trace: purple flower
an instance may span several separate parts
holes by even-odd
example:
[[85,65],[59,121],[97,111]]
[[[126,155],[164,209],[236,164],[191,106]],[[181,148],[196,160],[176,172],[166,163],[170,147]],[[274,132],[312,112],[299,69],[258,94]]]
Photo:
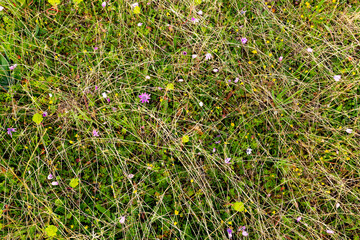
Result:
[[252,151],[251,147],[250,149],[249,147],[246,151],[247,154],[250,155]]
[[10,70],[14,70],[17,66],[17,64],[15,64],[9,67]]
[[299,223],[301,221],[302,217],[298,217],[297,219],[296,217],[296,222]]
[[248,38],[243,37],[242,39],[241,37],[241,42],[244,44],[246,44],[248,40],[246,39]]
[[237,83],[239,80],[239,78],[236,78],[234,81],[234,83]]
[[314,52],[313,51],[313,49],[311,48],[307,48],[307,51],[310,53]]
[[244,236],[248,236],[249,235],[248,232],[244,231],[242,231],[242,235]]
[[53,179],[53,175],[51,174],[49,174],[47,178],[49,180]]
[[42,116],[45,117],[49,114],[47,112],[43,112]]
[[185,56],[188,54],[186,53],[188,52],[184,51],[181,53]]
[[216,148],[213,148],[213,153],[217,152],[216,151]]
[[15,128],[7,128],[7,134],[11,136],[12,138],[12,132],[16,132]]
[[243,236],[248,236],[249,235],[245,230],[246,227],[244,226],[242,226],[238,228],[238,231],[241,231]]
[[218,144],[222,141],[220,140],[219,140],[214,143],[217,144]]
[[226,158],[225,161],[226,164],[229,164],[231,159],[232,158]]
[[98,50],[98,47],[94,47],[94,50]]
[[98,88],[98,86],[95,86],[95,90],[99,89]]
[[144,102],[148,103],[151,95],[146,93],[142,93],[144,94],[139,95],[140,100],[142,103],[146,103]]
[[107,98],[107,101],[110,102],[110,98]]
[[98,132],[94,129],[92,133],[94,137],[99,137],[99,136]]
[[191,17],[191,21],[193,21],[193,23],[198,23],[200,21],[198,19],[193,17],[192,19]]
[[232,239],[232,229],[228,228],[227,231],[230,239],[231,237]]

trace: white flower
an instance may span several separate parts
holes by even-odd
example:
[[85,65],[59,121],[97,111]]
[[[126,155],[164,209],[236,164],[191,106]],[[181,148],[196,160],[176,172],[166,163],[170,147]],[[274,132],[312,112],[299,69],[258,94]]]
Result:
[[5,7],[0,6],[0,10],[1,12],[4,8]]
[[139,26],[139,27],[143,25],[143,23],[138,23],[137,26]]
[[107,98],[107,94],[105,93],[106,92],[102,93],[102,96],[105,98]]
[[341,79],[341,75],[336,75],[333,77],[336,82],[337,82]]
[[51,183],[53,186],[56,186],[60,184],[56,181],[55,181]]
[[203,107],[203,102],[199,102],[200,107]]
[[120,219],[119,223],[120,222],[122,224],[126,223],[125,222],[125,216],[121,216]]
[[234,81],[236,84],[239,80],[239,78],[236,78]]
[[351,129],[346,129],[346,132],[350,134],[354,131]]
[[193,59],[197,57],[199,55],[193,54],[192,57]]
[[313,52],[313,49],[311,48],[307,48],[307,50],[309,53]]
[[17,66],[17,64],[15,64],[9,67],[10,70],[14,70]]
[[182,79],[177,80],[180,82],[181,82],[185,81]]
[[129,174],[128,177],[130,179],[132,179],[134,176],[134,174]]
[[148,80],[150,79],[150,76],[148,76],[144,77]]
[[201,10],[197,12],[198,15],[202,15],[203,13]]
[[50,92],[49,95],[50,98],[53,96]]
[[131,4],[131,8],[136,8],[134,7],[138,6],[138,3],[133,3],[135,4]]
[[102,7],[106,7],[106,2],[103,2],[102,5]]
[[213,68],[213,72],[215,72],[215,73],[219,71],[219,70],[215,68],[214,70]]
[[337,210],[340,206],[340,204],[338,203],[336,203],[336,206],[335,206]]
[[49,174],[47,178],[49,180],[53,179],[53,175],[51,174]]
[[250,149],[249,147],[246,151],[247,154],[250,155],[252,151],[251,147]]
[[208,60],[212,58],[212,54],[208,53],[206,53],[205,56],[205,60]]

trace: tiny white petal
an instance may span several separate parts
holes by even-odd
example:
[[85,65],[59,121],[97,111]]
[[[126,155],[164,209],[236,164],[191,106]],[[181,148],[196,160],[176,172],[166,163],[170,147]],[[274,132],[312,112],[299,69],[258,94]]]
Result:
[[4,8],[5,7],[0,6],[0,10],[1,12]]
[[53,96],[50,92],[49,95],[49,97],[52,97]]
[[333,77],[335,81],[339,81],[341,79],[341,75],[336,75]]
[[47,178],[49,180],[53,179],[53,175],[51,174],[49,174]]
[[307,48],[307,51],[311,53],[312,51],[313,53],[313,49],[311,48]]
[[181,82],[185,81],[182,79],[177,80],[180,82]]
[[150,76],[147,76],[144,78],[149,79],[150,79]]
[[121,216],[123,217],[120,217],[120,221],[118,221],[122,224],[126,223],[125,222],[125,216]]
[[139,27],[143,25],[143,23],[138,23],[137,26],[139,26]]
[[60,184],[56,181],[55,181],[51,183],[53,186],[56,186]]
[[337,210],[340,206],[340,204],[338,203],[336,203],[336,206],[335,206]]
[[199,102],[200,107],[203,107],[203,102]]
[[199,55],[193,54],[192,57],[193,59],[197,57]]
[[139,3],[133,3],[135,4],[131,4],[132,9],[133,8],[139,5],[137,4]]
[[103,2],[102,5],[102,7],[106,7],[106,2]]
[[219,71],[219,70],[215,68],[214,70],[213,68],[213,72],[215,72],[215,73]]
[[105,98],[107,98],[107,94],[105,93],[106,92],[102,93],[102,96]]
[[202,10],[201,10],[197,12],[200,16],[201,15],[203,14]]
[[354,131],[351,129],[346,129],[346,132],[350,134]]

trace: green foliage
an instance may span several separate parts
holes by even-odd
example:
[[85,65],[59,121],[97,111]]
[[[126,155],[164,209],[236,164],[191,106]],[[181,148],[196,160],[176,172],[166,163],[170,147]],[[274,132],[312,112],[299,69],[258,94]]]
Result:
[[33,115],[32,120],[34,122],[38,125],[43,121],[43,118],[41,114],[39,113],[37,113]]
[[60,4],[61,0],[48,0],[49,3],[54,7],[55,7]]
[[245,210],[244,205],[244,203],[242,202],[236,202],[232,204],[232,207],[235,211],[242,212]]
[[70,184],[69,182],[70,187],[75,188],[77,185],[78,187],[79,181],[79,179],[77,178],[73,178],[72,180],[71,178]]
[[57,234],[58,229],[57,227],[53,225],[49,225],[45,230],[45,231],[47,235],[47,236],[51,237],[55,237]]

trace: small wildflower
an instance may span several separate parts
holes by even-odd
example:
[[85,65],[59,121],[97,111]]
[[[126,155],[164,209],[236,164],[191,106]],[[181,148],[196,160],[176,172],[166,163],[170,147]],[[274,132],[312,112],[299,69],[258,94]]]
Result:
[[296,217],[296,222],[299,223],[301,221],[302,217],[298,217],[297,219]]
[[335,207],[336,207],[337,210],[340,206],[340,203],[336,203]]
[[135,4],[131,4],[131,8],[135,8],[135,7],[139,6],[138,3],[133,3]]
[[311,48],[307,48],[307,51],[310,53],[314,52],[313,51],[313,49]]
[[213,148],[213,153],[217,152],[216,151],[216,148]]
[[151,77],[147,75],[145,78],[145,79],[149,80],[150,78]]
[[94,137],[99,137],[99,133],[94,129],[92,133]]
[[199,55],[193,54],[192,57],[193,59],[197,57]]
[[198,15],[202,15],[203,13],[202,9],[201,11],[200,9],[197,13]]
[[225,161],[226,164],[229,164],[231,159],[232,158],[226,158]]
[[0,6],[0,10],[1,12],[4,8],[5,7]]
[[280,56],[279,58],[279,62],[281,62],[283,60],[283,56]]
[[244,231],[242,231],[242,235],[244,236],[248,236],[249,235],[248,232]]
[[105,8],[107,4],[105,3],[107,2],[103,2],[102,5],[103,8]]
[[107,98],[107,102],[110,102],[110,98]]
[[219,71],[216,67],[214,70],[213,68],[213,72],[217,73]]
[[351,129],[346,129],[346,132],[350,134],[354,131]]
[[208,60],[212,58],[212,54],[208,53],[206,53],[205,56],[205,60]]
[[98,47],[94,47],[94,50],[98,50]]
[[181,53],[185,56],[188,54],[186,53],[188,52],[184,51]]
[[55,181],[50,184],[54,186],[56,186],[60,184],[56,181]]
[[107,95],[104,91],[102,94],[103,98],[107,98]]
[[141,27],[143,24],[144,23],[138,23],[137,26]]
[[336,75],[333,77],[336,82],[337,82],[341,79],[341,75]]
[[15,64],[9,67],[10,70],[14,70],[17,66],[17,64]]
[[50,98],[53,96],[50,92],[49,95]]
[[242,39],[241,37],[241,42],[244,44],[246,44],[248,40],[246,39],[248,38],[243,37]]
[[125,216],[121,216],[120,219],[119,223],[120,222],[122,224],[126,223],[125,222]]
[[242,10],[241,11],[240,13],[243,15],[245,15],[246,11]]
[[203,107],[203,102],[199,102],[200,107]]
[[191,18],[191,21],[194,23],[198,23],[200,21],[196,18]]
[[47,112],[43,112],[42,116],[45,117],[49,114]]
[[234,81],[234,83],[237,83],[239,80],[239,78],[236,78]]
[[222,141],[220,140],[218,141],[216,141],[215,144],[218,144]]
[[177,215],[179,214],[179,211],[177,210],[176,209],[174,213],[176,214],[174,215]]
[[335,232],[332,230],[327,230],[325,231],[329,234],[333,234]]
[[249,147],[246,151],[247,154],[250,155],[252,151],[251,147],[250,149]]
[[7,128],[7,134],[11,136],[12,138],[12,132],[16,132],[15,128]]
[[233,229],[229,228],[227,230],[229,238],[232,238],[232,230]]
[[53,179],[53,175],[51,174],[49,174],[47,178],[49,180]]
[[179,82],[183,82],[185,80],[181,79],[178,79]]
[[151,94],[144,93],[140,95],[139,94],[140,101],[143,103],[148,103],[150,98]]

